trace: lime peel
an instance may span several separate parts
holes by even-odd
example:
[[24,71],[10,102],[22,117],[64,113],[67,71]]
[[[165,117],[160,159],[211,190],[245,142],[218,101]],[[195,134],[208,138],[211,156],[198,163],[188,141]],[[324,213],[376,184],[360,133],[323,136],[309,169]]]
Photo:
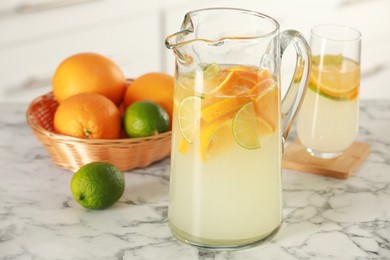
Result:
[[257,149],[261,147],[258,136],[257,131],[257,125],[255,112],[253,102],[248,102],[239,109],[236,113],[233,119],[233,135],[236,142],[241,146],[246,149],[251,149],[249,150]]
[[180,104],[178,110],[178,122],[180,130],[183,136],[189,143],[193,143],[196,130],[198,128],[199,112],[201,108],[201,97],[197,96],[191,96],[184,99]]

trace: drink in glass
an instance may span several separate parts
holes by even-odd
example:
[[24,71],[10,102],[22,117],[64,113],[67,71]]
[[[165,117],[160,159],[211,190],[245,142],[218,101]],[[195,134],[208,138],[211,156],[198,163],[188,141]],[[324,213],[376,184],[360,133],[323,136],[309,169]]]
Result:
[[312,66],[308,90],[307,91],[299,114],[297,126],[298,137],[309,153],[320,158],[333,158],[338,156],[354,142],[358,132],[359,93],[360,79],[360,33],[348,27],[331,25],[322,25],[313,28],[311,37],[312,53]]

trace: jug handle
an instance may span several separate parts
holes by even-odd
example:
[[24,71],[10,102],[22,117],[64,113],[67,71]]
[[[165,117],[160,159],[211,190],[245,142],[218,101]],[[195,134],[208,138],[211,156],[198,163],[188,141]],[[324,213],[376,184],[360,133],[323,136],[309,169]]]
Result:
[[286,141],[296,115],[302,103],[308,84],[311,65],[311,57],[309,45],[303,36],[298,31],[292,30],[286,30],[281,33],[280,38],[281,56],[282,58],[284,52],[290,43],[294,45],[297,55],[295,70],[289,87],[282,101],[281,107],[282,117],[282,132],[283,148]]

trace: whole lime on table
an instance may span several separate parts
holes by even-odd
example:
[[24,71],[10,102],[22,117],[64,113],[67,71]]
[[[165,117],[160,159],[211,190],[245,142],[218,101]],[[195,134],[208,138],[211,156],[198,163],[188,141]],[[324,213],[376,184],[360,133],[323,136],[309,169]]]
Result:
[[104,162],[92,162],[81,167],[73,176],[71,182],[71,189],[74,199],[82,206],[89,209],[103,209],[108,207],[115,203],[123,195],[125,187],[125,180],[122,172],[112,164]]
[[130,137],[146,137],[169,131],[170,126],[170,119],[168,114],[164,108],[158,104],[150,101],[138,101],[126,108],[123,119],[123,123],[126,134]]

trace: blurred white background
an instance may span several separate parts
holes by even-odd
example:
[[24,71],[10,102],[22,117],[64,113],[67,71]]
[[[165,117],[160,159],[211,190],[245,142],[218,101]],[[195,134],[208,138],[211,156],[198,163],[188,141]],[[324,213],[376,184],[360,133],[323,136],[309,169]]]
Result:
[[[294,29],[299,31],[309,40],[311,27],[318,24],[328,23],[349,25],[362,32],[362,52],[361,67],[362,71],[361,88],[361,99],[390,99],[390,15],[390,0],[297,0],[293,1],[283,0],[213,0],[147,0],[139,1],[117,0],[1,0],[0,8],[0,101],[27,102],[40,95],[50,91],[51,78],[56,68],[61,61],[70,55],[81,52],[95,52],[108,56],[119,64],[128,77],[133,78],[150,71],[162,71],[173,73],[174,63],[173,53],[165,48],[164,37],[179,30],[185,13],[191,10],[209,7],[235,7],[254,10],[270,15],[280,22],[281,30]],[[288,81],[288,69],[294,61],[293,50],[288,50],[283,63],[283,83]]]

